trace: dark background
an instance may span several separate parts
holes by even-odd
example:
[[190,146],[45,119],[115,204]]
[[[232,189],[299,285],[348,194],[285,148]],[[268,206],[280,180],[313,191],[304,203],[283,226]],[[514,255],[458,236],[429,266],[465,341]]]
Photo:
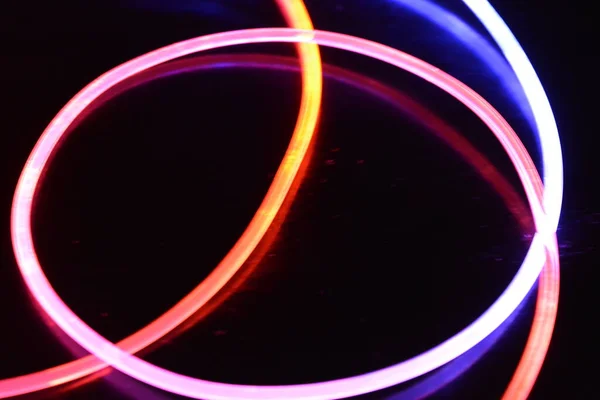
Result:
[[[250,276],[228,290],[221,304],[184,333],[170,338],[143,355],[145,359],[175,371],[210,380],[250,384],[306,383],[349,376],[389,366],[426,350],[460,330],[489,307],[510,281],[522,261],[532,230],[521,228],[507,207],[473,167],[409,108],[331,75],[325,79],[322,115],[310,163],[286,214],[245,268]],[[185,295],[207,275],[234,243],[263,197],[291,135],[301,97],[298,68],[261,68],[221,63],[201,71],[181,73],[148,82],[102,104],[79,124],[55,156],[44,180],[35,211],[35,240],[41,261],[53,286],[78,315],[110,340],[118,341],[149,323]],[[12,2],[0,14],[2,41],[2,110],[0,204],[0,289],[2,328],[0,379],[32,372],[74,359],[78,348],[47,326],[25,290],[12,255],[9,227],[11,197],[22,166],[45,125],[79,89],[110,68],[160,46],[207,33],[252,27],[284,25],[275,3],[267,0],[213,1],[128,0],[121,2]],[[590,273],[596,265],[600,209],[595,185],[596,81],[593,77],[598,56],[590,6],[499,0],[492,2],[524,46],[548,92],[561,132],[566,170],[565,204],[559,232],[561,248],[561,297],[555,335],[545,364],[531,398],[593,398],[594,290]],[[408,51],[459,77],[495,105],[521,135],[535,160],[538,156],[526,109],[515,94],[460,40],[392,0],[306,1],[316,27],[362,36]],[[506,156],[482,123],[449,96],[404,72],[361,57],[323,48],[323,61],[370,77],[400,92],[445,122],[474,144],[520,192],[518,180]],[[535,296],[531,296],[503,332],[443,371],[451,375],[465,371],[429,398],[499,398],[516,367],[530,328]],[[113,372],[88,384],[58,389],[23,398],[122,399],[175,398]],[[211,52],[228,57],[235,53],[294,55],[292,45],[248,46]],[[363,398],[410,398],[413,382]],[[485,35],[459,1],[443,1],[443,5]]]

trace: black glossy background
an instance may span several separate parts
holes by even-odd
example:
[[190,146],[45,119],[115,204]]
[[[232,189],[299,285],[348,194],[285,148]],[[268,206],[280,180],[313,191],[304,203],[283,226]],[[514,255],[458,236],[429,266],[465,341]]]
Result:
[[[322,116],[312,158],[285,219],[281,219],[272,241],[251,258],[253,274],[230,292],[223,303],[191,329],[144,354],[145,359],[178,372],[217,381],[252,384],[304,383],[343,377],[385,367],[426,350],[455,333],[483,312],[508,284],[524,256],[531,231],[522,231],[500,198],[467,162],[409,112],[371,93],[326,77]],[[299,105],[300,83],[298,71],[279,71],[229,66],[173,76],[148,83],[107,102],[82,122],[61,148],[46,175],[35,215],[35,241],[43,265],[60,295],[89,324],[114,342],[141,328],[170,307],[206,276],[239,236],[265,192],[288,143]],[[0,379],[35,371],[74,359],[74,354],[48,328],[26,292],[12,255],[9,231],[10,201],[21,167],[43,128],[66,101],[90,80],[119,63],[171,42],[216,31],[284,24],[271,1],[181,2],[181,8],[162,0],[47,4],[34,2],[12,4],[0,13],[2,49],[1,218],[0,301]],[[593,347],[596,291],[590,274],[596,265],[600,214],[594,176],[594,109],[596,82],[586,78],[597,62],[591,13],[583,9],[540,2],[493,1],[529,54],[551,98],[563,139],[567,183],[565,205],[559,236],[562,257],[561,296],[556,333],[544,368],[531,399],[593,399]],[[461,44],[389,0],[344,2],[307,1],[317,27],[360,35],[407,50],[458,76],[489,99],[519,131],[537,161],[536,147],[525,117],[498,82]],[[324,62],[359,72],[395,88],[439,117],[475,144],[518,189],[518,181],[500,147],[479,121],[452,98],[413,77],[373,61],[335,51],[323,50]],[[496,343],[471,369],[429,398],[498,399],[509,381],[527,337],[534,305],[532,296]],[[35,395],[26,398],[113,399],[174,398],[114,372],[89,384]],[[212,52],[218,54],[253,53],[294,55],[291,45],[262,45]],[[459,0],[443,4],[472,23]],[[409,384],[363,398],[392,398]]]

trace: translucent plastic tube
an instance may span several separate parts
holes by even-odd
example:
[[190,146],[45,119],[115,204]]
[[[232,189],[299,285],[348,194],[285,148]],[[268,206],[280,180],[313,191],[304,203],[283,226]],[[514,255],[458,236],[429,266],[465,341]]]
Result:
[[538,134],[542,150],[543,180],[545,186],[543,204],[547,217],[546,222],[547,226],[538,226],[539,232],[547,235],[550,242],[554,233],[556,232],[561,213],[563,190],[563,164],[561,148],[557,125],[547,96],[539,78],[530,60],[508,26],[487,0],[463,0],[487,30],[501,49],[515,73],[525,92],[538,128]]
[[482,316],[458,334],[427,352],[397,365],[360,376],[320,383],[272,387],[234,385],[204,381],[176,374],[153,365],[123,351],[102,337],[83,322],[65,305],[48,282],[35,255],[30,227],[31,205],[40,174],[57,141],[73,120],[90,102],[114,85],[126,78],[160,63],[200,51],[239,44],[272,42],[313,43],[350,51],[378,59],[413,73],[443,89],[467,106],[486,123],[506,150],[520,177],[525,189],[537,228],[548,225],[540,202],[543,186],[532,161],[518,137],[502,117],[486,101],[465,85],[431,65],[392,48],[367,40],[330,32],[271,28],[229,32],[206,36],[177,43],[139,57],[108,72],[93,82],[68,103],[47,128],[32,152],[18,184],[14,199],[11,222],[13,245],[21,272],[32,294],[50,317],[75,341],[110,365],[139,380],[168,391],[193,398],[220,399],[326,399],[348,397],[396,385],[435,369],[468,350],[499,326],[516,308],[531,289],[545,261],[544,242],[537,233],[523,264],[516,276],[502,295]]
[[[229,280],[240,268],[262,239],[282,204],[297,173],[301,162],[311,141],[319,116],[322,88],[322,74],[318,46],[310,44],[298,45],[303,81],[301,106],[294,132],[289,146],[266,197],[240,238],[211,274],[190,293],[168,311],[144,328],[121,341],[118,345],[129,353],[134,353],[152,344],[174,329],[207,303]],[[87,357],[62,365],[22,376],[0,380],[0,398],[15,396],[60,385],[98,371],[106,366],[102,361],[92,356]],[[276,0],[284,16],[291,26],[311,30],[313,27],[302,0]],[[94,101],[88,97],[81,102],[70,106],[76,106],[77,111],[61,112],[61,116],[55,119],[52,124],[61,124],[72,119]],[[54,137],[47,137],[42,151],[52,151],[63,137],[62,135]],[[103,89],[103,78],[99,78],[90,89],[92,93],[99,94]],[[41,171],[46,163],[35,166]]]
[[[323,73],[325,77],[357,89],[389,103],[443,141],[479,174],[501,198],[523,232],[532,232],[533,220],[526,204],[508,180],[492,165],[490,161],[453,127],[408,95],[394,88],[355,72],[339,67],[323,64]],[[114,87],[91,105],[77,120],[81,120],[95,109],[123,93],[148,82],[170,76],[219,68],[236,70],[236,68],[300,72],[297,59],[292,57],[252,54],[236,54],[232,55],[193,56],[166,63],[139,74]],[[519,308],[505,322],[483,341],[468,352],[432,373],[419,383],[390,395],[386,400],[410,400],[421,399],[437,391],[464,373],[488,352],[518,318]],[[222,303],[236,286],[244,281],[253,271],[276,238],[289,206],[293,203],[296,191],[301,182],[304,169],[311,163],[310,149],[285,202],[261,243],[245,264],[243,269],[203,308],[170,334],[169,341],[194,325]],[[165,397],[153,392],[149,393],[144,385],[121,375],[107,376],[107,383],[119,391],[123,391],[133,399],[146,400]],[[49,328],[53,330],[64,345],[75,355],[88,354],[66,336],[41,310],[43,320],[50,320]],[[64,393],[86,383],[91,379],[99,379],[102,373],[96,373],[85,379],[62,387],[57,393]],[[543,291],[545,282],[542,278],[538,290]]]
[[[508,26],[487,0],[462,0],[479,20],[502,51],[524,94],[532,115],[534,126],[543,154],[542,165],[544,173],[545,195],[543,202],[549,223],[546,231],[550,234],[556,232],[561,211],[563,184],[562,158],[558,130],[550,104],[540,81],[529,59]],[[539,279],[538,298],[530,335],[521,360],[513,377],[504,395],[502,400],[522,400],[528,397],[537,379],[547,353],[554,328],[559,300],[560,274],[558,250],[549,250],[549,259]],[[464,41],[466,45],[479,55],[496,74],[506,80],[508,68],[492,46],[471,27],[450,12],[428,0],[394,0],[442,26]],[[557,247],[555,236],[546,243],[549,248]],[[517,100],[523,111],[529,116],[529,110],[524,110],[520,92]],[[508,89],[515,95],[514,87],[510,85]]]
[[484,26],[501,49],[521,84],[533,113],[542,154],[543,181],[545,186],[542,203],[547,217],[547,227],[538,227],[544,235],[548,235],[547,248],[548,262],[540,277],[538,292],[538,299],[531,331],[522,357],[515,373],[502,399],[507,400],[523,400],[528,397],[537,379],[549,347],[555,323],[558,307],[560,274],[558,248],[555,235],[559,222],[562,204],[563,186],[563,163],[558,129],[548,98],[531,62],[520,44],[508,26],[487,0],[463,0]]

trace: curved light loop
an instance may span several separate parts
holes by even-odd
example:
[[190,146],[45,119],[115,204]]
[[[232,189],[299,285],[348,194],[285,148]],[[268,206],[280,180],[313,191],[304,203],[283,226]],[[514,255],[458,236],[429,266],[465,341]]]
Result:
[[103,92],[122,80],[146,69],[175,58],[205,50],[239,44],[272,42],[313,43],[351,51],[381,60],[413,73],[443,89],[465,104],[483,120],[498,138],[514,164],[523,183],[538,229],[549,226],[540,201],[543,186],[531,159],[517,136],[503,118],[482,98],[462,83],[427,63],[394,49],[367,40],[330,32],[271,28],[229,32],[197,38],[174,44],[139,57],[106,73],[79,93],[59,114],[45,131],[30,157],[18,185],[13,205],[12,226],[13,244],[20,270],[31,292],[42,307],[68,335],[85,348],[110,365],[142,381],[171,392],[194,398],[221,399],[237,398],[242,399],[323,399],[347,397],[395,385],[435,369],[466,351],[488,335],[510,315],[531,289],[545,260],[544,239],[536,234],[523,265],[505,292],[478,320],[452,338],[421,355],[394,366],[360,376],[321,383],[275,387],[241,386],[204,381],[176,374],[157,367],[123,351],[93,331],[70,310],[53,290],[42,271],[36,256],[31,236],[30,223],[31,202],[42,170],[49,154],[68,125],[86,106]]
[[557,124],[548,98],[541,82],[531,62],[520,44],[504,20],[487,0],[462,0],[477,17],[501,49],[516,75],[525,93],[535,120],[542,156],[543,181],[545,186],[542,199],[547,220],[544,226],[537,226],[538,230],[546,239],[547,263],[539,279],[538,296],[532,327],[523,355],[507,389],[501,400],[525,400],[531,392],[540,372],[550,344],[557,315],[560,281],[559,255],[556,234],[561,212],[564,187],[563,176],[563,160]]
[[[213,298],[241,267],[264,236],[281,206],[293,182],[313,136],[319,116],[322,87],[322,77],[320,56],[317,46],[312,44],[299,44],[298,48],[302,70],[302,96],[300,109],[296,125],[289,146],[265,198],[243,234],[209,276],[184,298],[164,314],[145,327],[118,343],[121,348],[130,353],[135,353],[154,343],[180,325]],[[49,388],[81,378],[105,368],[106,364],[93,356],[88,356],[75,361],[41,371],[17,377],[0,380],[0,398],[15,396]],[[103,76],[87,87],[94,96],[69,102],[70,112],[62,112],[51,122],[51,126],[66,124],[73,121],[77,115],[86,109],[100,93],[105,82]],[[276,0],[281,12],[292,27],[312,29],[312,23],[303,2],[299,0]],[[64,137],[62,134],[58,136],[45,136],[38,142],[34,151],[43,152],[49,156]],[[29,158],[21,179],[22,184],[28,182],[30,178],[38,179],[48,160],[33,166]],[[130,76],[135,75],[136,70],[130,70]]]
[[[392,105],[418,123],[422,125],[460,155],[491,187],[501,198],[524,232],[532,231],[532,221],[530,212],[520,195],[506,178],[493,166],[489,160],[455,129],[408,95],[368,77],[342,68],[323,64],[324,76],[374,96]],[[114,87],[89,107],[77,120],[83,119],[96,108],[125,92],[151,81],[176,74],[221,68],[246,68],[295,72],[301,70],[295,58],[269,55],[247,54],[214,56],[197,56],[166,63],[140,74]],[[428,394],[434,393],[464,373],[488,352],[516,319],[522,304],[505,322],[483,341],[463,355],[435,371],[425,379],[416,384],[392,394],[387,400],[411,400],[424,398]],[[252,273],[276,237],[287,212],[294,200],[297,189],[302,181],[303,173],[310,163],[312,158],[308,151],[304,163],[285,202],[259,247],[245,264],[242,272],[235,277],[210,303],[170,334],[175,336],[190,328],[221,305],[228,295]],[[108,383],[118,391],[125,390],[129,397],[142,400],[163,398],[155,392],[149,393],[142,384],[135,385],[122,375],[106,377]],[[58,338],[76,356],[85,351],[73,346],[72,340],[60,331]],[[103,371],[62,389],[67,391],[105,375]],[[538,290],[543,292],[545,285],[543,277]],[[55,332],[60,330],[52,324],[50,328]],[[527,376],[530,380],[531,369],[527,368]],[[44,313],[41,318],[49,320]]]
[[557,230],[562,205],[563,187],[563,161],[559,135],[554,115],[547,96],[539,78],[530,60],[510,29],[504,21],[487,0],[462,0],[475,15],[487,30],[501,49],[521,84],[528,100],[538,129],[538,134],[543,155],[542,159],[544,183],[545,187],[543,201],[544,209],[547,215],[545,226],[538,226],[539,232],[547,237],[551,246],[553,235]]

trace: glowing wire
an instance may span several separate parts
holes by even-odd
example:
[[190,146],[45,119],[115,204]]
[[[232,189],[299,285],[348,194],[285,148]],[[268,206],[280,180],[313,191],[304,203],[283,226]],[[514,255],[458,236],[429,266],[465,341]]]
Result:
[[[436,135],[461,156],[498,193],[524,232],[531,231],[533,223],[530,213],[519,194],[486,157],[455,129],[409,96],[375,80],[348,70],[330,65],[323,65],[323,74],[332,79],[370,94],[391,104]],[[73,130],[77,125],[77,121],[82,120],[95,109],[123,93],[150,81],[178,74],[217,68],[251,68],[299,72],[297,59],[290,57],[252,54],[236,55],[198,56],[165,63],[137,75],[112,88],[85,110],[69,129]],[[311,159],[309,148],[303,164],[285,201],[261,243],[234,278],[205,306],[164,338],[171,336],[170,340],[190,328],[220,305],[255,269],[274,241],[302,180],[302,176]],[[439,369],[417,384],[393,394],[386,400],[415,400],[435,392],[462,374],[481,358],[508,329],[510,324],[516,320],[517,309],[510,318],[483,341],[468,352]],[[107,382],[117,390],[126,389],[130,397],[142,400],[153,399],[157,394],[150,395],[143,384],[129,381],[123,375],[107,376]],[[60,330],[40,308],[41,317],[71,353],[79,357],[88,354]],[[110,370],[106,369],[63,387],[57,393],[64,393],[106,375]],[[544,284],[542,279],[538,290],[543,290]],[[149,351],[150,346],[142,351]]]
[[374,42],[337,33],[276,28],[229,32],[201,37],[173,44],[132,60],[108,72],[93,82],[70,101],[45,130],[29,158],[18,184],[12,209],[11,228],[14,249],[21,272],[32,294],[50,317],[75,341],[110,365],[139,380],[171,392],[194,398],[217,399],[326,399],[348,397],[392,386],[431,371],[465,352],[492,332],[512,313],[533,286],[545,260],[543,239],[536,233],[522,267],[506,290],[490,308],[468,327],[447,341],[420,355],[397,365],[360,376],[321,383],[273,387],[232,385],[205,381],[180,375],[155,366],[123,351],[94,331],[76,316],[57,295],[46,278],[37,259],[33,245],[30,222],[32,201],[42,169],[58,140],[69,125],[89,103],[120,81],[155,65],[193,53],[233,45],[270,42],[313,43],[350,51],[378,59],[413,73],[443,89],[468,107],[485,122],[503,145],[521,178],[538,229],[548,226],[540,201],[543,186],[532,161],[521,142],[505,120],[486,101],[465,85],[435,67],[402,52]]
[[536,309],[531,331],[522,357],[515,373],[502,399],[507,400],[525,400],[533,388],[542,366],[550,344],[558,309],[560,273],[556,235],[562,205],[563,183],[563,163],[558,128],[548,98],[531,62],[508,26],[487,0],[462,0],[482,23],[499,46],[510,64],[523,88],[531,108],[537,127],[543,156],[542,161],[545,188],[543,199],[544,210],[547,215],[547,226],[540,232],[550,235],[547,242],[548,262],[541,275]]
[[[202,55],[166,63],[139,74],[113,87],[90,105],[69,127],[69,131],[76,129],[79,123],[101,106],[124,93],[148,82],[173,75],[222,67],[233,67],[271,69],[299,72],[301,68],[298,64],[298,59],[293,57],[285,57],[254,55],[230,55],[210,56]],[[285,200],[268,230],[257,247],[239,270],[215,296],[185,321],[158,341],[141,350],[136,354],[141,355],[161,346],[165,339],[168,343],[191,328],[224,303],[255,271],[270,250],[293,203],[311,162],[315,142],[314,138]],[[165,397],[149,391],[146,385],[136,381],[132,382],[128,376],[120,374],[110,375],[111,369],[106,368],[100,371],[58,387],[54,392],[58,394],[66,393],[103,377],[117,391],[127,393],[127,397],[144,400],[156,399],[161,400]],[[34,302],[40,317],[61,343],[77,358],[87,356],[89,353],[75,343],[46,315],[38,304]],[[336,79],[339,74],[351,74],[339,68],[334,70]]]
[[548,98],[531,62],[510,29],[496,11],[487,0],[463,0],[488,31],[501,49],[515,73],[523,88],[532,110],[533,115],[537,125],[543,156],[542,160],[543,168],[543,181],[545,186],[543,202],[544,208],[547,215],[546,226],[538,226],[538,232],[548,235],[548,240],[552,243],[552,235],[556,232],[561,213],[563,190],[563,163],[558,128]]
[[[322,74],[318,46],[311,44],[299,44],[298,48],[302,70],[303,81],[301,106],[293,136],[285,155],[266,196],[250,223],[233,247],[208,277],[171,309],[144,328],[118,343],[125,352],[134,353],[150,345],[177,327],[211,299],[241,267],[262,239],[282,204],[292,184],[312,138],[318,119],[320,107],[322,87]],[[107,366],[101,361],[91,355],[75,361],[45,370],[0,381],[0,398],[10,397],[48,388],[72,381],[98,371]],[[78,96],[68,104],[49,125],[56,127],[67,126],[105,90],[109,77],[105,74],[86,88],[91,96]],[[43,135],[33,151],[48,155],[41,163],[29,159],[20,183],[28,185],[31,179],[37,181],[46,164],[48,158],[64,135],[64,130],[59,136]],[[306,29],[314,28],[302,0],[276,0],[290,26]],[[128,70],[130,77],[136,73],[136,68]],[[121,76],[119,80],[124,80],[126,76]]]
[[558,246],[555,238],[547,247],[547,263],[540,277],[538,288],[537,304],[530,334],[521,359],[513,376],[501,400],[522,400],[527,399],[536,381],[539,374],[549,347],[556,319],[559,291],[559,265]]
[[[560,215],[563,188],[562,161],[558,131],[552,110],[541,83],[529,59],[508,26],[487,0],[463,0],[487,30],[503,52],[523,91],[531,112],[543,154],[544,181],[548,195],[543,201],[549,220],[548,232],[555,232]],[[549,250],[552,258],[547,264],[539,278],[538,297],[532,328],[522,358],[512,379],[504,395],[502,400],[522,400],[528,397],[534,385],[548,351],[556,318],[560,281],[560,271],[557,251]],[[432,20],[453,33],[484,59],[489,67],[503,78],[507,76],[504,58],[500,59],[495,49],[471,27],[443,8],[427,0],[395,0]],[[519,105],[528,116],[530,111],[523,109],[520,92],[518,95]],[[554,237],[547,244],[551,249],[557,245]]]

